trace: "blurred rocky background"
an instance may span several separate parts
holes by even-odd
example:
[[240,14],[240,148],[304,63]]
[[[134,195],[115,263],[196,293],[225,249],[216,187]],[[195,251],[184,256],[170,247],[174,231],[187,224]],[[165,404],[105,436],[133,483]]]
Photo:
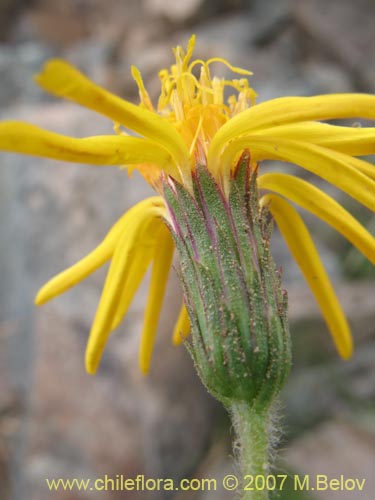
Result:
[[[150,376],[144,379],[137,370],[137,351],[147,284],[142,287],[125,322],[110,340],[97,376],[87,376],[83,366],[85,344],[105,274],[103,269],[66,294],[36,311],[32,300],[39,287],[50,277],[76,261],[99,242],[111,225],[126,209],[152,191],[135,172],[132,180],[117,168],[73,165],[13,155],[1,155],[0,166],[0,500],[80,500],[125,498],[131,500],[224,500],[232,497],[228,492],[120,492],[68,491],[48,492],[45,478],[96,478],[121,474],[132,479],[139,474],[155,478],[221,478],[234,470],[231,460],[230,425],[224,410],[203,390],[184,347],[173,348],[169,340],[181,298],[176,278],[172,275]],[[206,58],[218,55],[255,72],[251,80],[262,101],[277,96],[374,90],[374,0],[137,0],[0,0],[0,119],[23,119],[65,134],[84,136],[111,132],[111,122],[77,106],[51,98],[33,85],[32,78],[46,59],[57,56],[69,59],[96,81],[127,99],[137,101],[137,89],[130,75],[130,64],[138,65],[153,98],[158,95],[158,70],[172,62],[172,46],[186,43],[192,32],[197,34],[196,57]],[[312,217],[306,217],[353,328],[356,350],[350,362],[339,361],[315,303],[277,233],[273,236],[275,256],[284,271],[284,281],[290,295],[290,319],[294,345],[293,373],[281,398],[280,412],[285,434],[280,442],[278,465],[281,472],[367,479],[364,492],[280,492],[279,499],[370,499],[375,488],[374,427],[374,275],[367,263],[338,234]],[[374,228],[374,219],[339,193],[334,193],[369,227]]]

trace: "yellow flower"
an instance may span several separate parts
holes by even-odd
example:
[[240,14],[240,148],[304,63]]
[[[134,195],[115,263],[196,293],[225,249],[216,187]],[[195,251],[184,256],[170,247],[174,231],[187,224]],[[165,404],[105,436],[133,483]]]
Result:
[[[141,103],[137,105],[127,102],[96,85],[65,61],[56,60],[49,61],[35,80],[41,87],[55,95],[73,101],[104,115],[114,121],[117,135],[82,138],[72,138],[47,131],[23,122],[4,122],[0,124],[0,149],[66,161],[99,165],[123,165],[137,168],[158,193],[162,195],[162,184],[171,176],[190,190],[192,172],[198,163],[206,166],[228,196],[230,174],[244,150],[249,150],[253,165],[265,160],[279,160],[295,164],[311,172],[340,189],[372,211],[375,207],[375,169],[371,164],[357,157],[375,153],[375,128],[348,127],[326,124],[322,120],[352,118],[375,119],[375,96],[361,94],[338,94],[309,97],[286,97],[255,104],[256,95],[249,85],[246,77],[252,73],[232,66],[223,59],[191,60],[195,42],[192,36],[186,52],[179,46],[174,51],[176,62],[171,68],[160,71],[161,92],[157,108],[153,106],[138,70],[132,67],[132,74],[138,85]],[[119,219],[99,246],[83,259],[48,282],[37,295],[36,303],[40,305],[72,287],[110,259],[111,264],[88,342],[86,358],[87,371],[95,373],[109,335],[121,322],[148,267],[152,262],[152,273],[140,347],[140,367],[145,374],[149,368],[157,324],[174,249],[173,241],[164,223],[168,216],[163,197],[156,196],[140,202]],[[260,204],[267,205],[318,302],[341,357],[348,358],[353,350],[349,327],[307,228],[290,201],[309,211],[335,228],[370,260],[375,263],[375,241],[366,229],[337,202],[312,184],[290,174],[260,172],[257,185],[263,194]],[[189,319],[183,304],[174,333],[174,343],[178,343],[189,333]],[[221,62],[241,77],[229,81],[211,76],[211,63]],[[224,94],[229,87],[236,94],[225,100]],[[130,136],[123,127],[135,134]]]

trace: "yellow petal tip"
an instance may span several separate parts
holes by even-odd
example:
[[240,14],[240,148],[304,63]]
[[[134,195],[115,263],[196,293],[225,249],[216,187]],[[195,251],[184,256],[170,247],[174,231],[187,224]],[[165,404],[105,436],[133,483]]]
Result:
[[42,289],[38,291],[37,295],[35,296],[34,303],[35,306],[40,306],[46,303],[49,299],[48,295],[47,297],[43,290],[44,286]]
[[52,58],[54,59],[50,59],[44,63],[39,73],[38,73],[34,75],[34,79],[37,81],[51,71],[53,71],[63,66],[69,66],[70,68],[70,64],[65,61],[65,60],[57,58]]
[[184,337],[180,332],[178,334],[174,334],[172,338],[172,344],[177,347],[184,343],[186,339],[185,335]]
[[131,65],[131,72],[132,76],[136,81],[139,78],[141,78],[141,74],[139,70],[135,65]]
[[139,364],[140,371],[143,376],[147,376],[149,374],[150,368],[149,363],[146,363],[141,360]]
[[341,350],[339,353],[342,359],[346,361],[350,360],[353,354],[353,348],[352,344],[345,346],[345,349],[341,349]]
[[86,370],[89,375],[95,375],[97,371],[99,362],[93,357],[91,353],[86,353],[85,366]]
[[88,375],[92,376],[96,375],[96,370],[90,369],[87,367],[86,366],[86,371]]

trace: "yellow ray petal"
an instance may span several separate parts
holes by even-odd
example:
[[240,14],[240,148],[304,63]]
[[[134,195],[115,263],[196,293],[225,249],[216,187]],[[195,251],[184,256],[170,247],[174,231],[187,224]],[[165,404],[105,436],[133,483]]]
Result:
[[129,257],[129,248],[131,244],[129,240],[121,238],[118,243],[111,262],[101,295],[99,303],[86,347],[86,352],[85,361],[86,369],[89,374],[95,374],[101,359],[110,332],[112,317],[118,305],[120,298],[122,282],[125,281],[128,270],[132,263]]
[[149,370],[156,332],[162,304],[169,273],[171,267],[174,248],[174,244],[171,236],[167,228],[163,227],[160,232],[160,242],[155,251],[148,299],[145,312],[145,316],[141,339],[139,358],[140,369],[143,374],[147,374]]
[[[134,249],[133,261],[125,281],[123,284],[123,289],[121,293],[121,297],[111,325],[111,332],[119,326],[126,314],[131,303],[150,264],[155,251],[156,241],[155,237],[159,230],[157,226],[151,231],[149,231],[149,240],[146,234],[142,240],[142,248]],[[160,225],[164,224],[162,220],[159,220]]]
[[181,137],[170,123],[155,113],[128,102],[109,92],[92,82],[75,68],[63,60],[55,59],[47,63],[40,74],[35,77],[36,81],[42,88],[55,95],[69,99],[104,115],[136,132],[161,144],[170,152],[177,162],[183,164],[187,157],[187,149]]
[[271,212],[292,254],[299,266],[315,297],[324,317],[339,353],[344,359],[348,359],[352,353],[352,341],[350,329],[330,281],[326,273],[317,251],[309,233],[304,223],[298,213],[288,202],[276,195],[268,194],[262,198],[262,205],[268,205]]
[[172,341],[175,346],[177,346],[183,343],[190,333],[190,321],[186,307],[184,303],[182,304],[176,324],[173,333]]
[[106,262],[110,259],[115,245],[114,240],[110,243],[105,243],[103,242],[99,245],[91,252],[75,264],[52,278],[38,291],[35,300],[35,305],[39,306],[44,304],[50,300],[68,290],[94,272]]
[[[165,226],[163,218],[166,212],[165,210],[159,212],[159,217],[155,217],[146,225],[140,227],[138,231],[132,247],[128,254],[129,267],[123,282],[117,307],[112,319],[111,331],[115,330],[119,325],[125,316],[143,278],[155,254],[155,250],[159,243],[159,236],[160,232]],[[108,278],[110,282],[118,271],[114,266],[113,273]]]
[[121,298],[122,287],[126,280],[127,273],[134,262],[134,252],[137,251],[138,239],[139,234],[145,234],[148,229],[152,230],[156,219],[163,216],[165,211],[157,207],[149,207],[142,212],[138,212],[128,224],[127,230],[119,239],[113,257],[90,334],[86,350],[86,369],[91,374],[95,373],[99,363],[107,340],[110,333],[113,319]]
[[356,169],[361,173],[373,180],[375,180],[375,165],[369,162],[360,159],[358,158],[350,157],[349,156],[350,160],[347,160],[352,167]]
[[121,233],[126,230],[128,224],[138,213],[153,207],[164,209],[165,205],[161,197],[155,196],[142,201],[126,212],[112,227],[104,239],[95,249],[82,259],[72,266],[57,275],[50,280],[41,288],[36,297],[35,302],[36,305],[41,305],[64,292],[84,279],[111,258],[112,255]]
[[[252,135],[260,135],[265,137],[286,139],[313,144],[352,156],[354,155],[363,156],[375,154],[375,128],[347,127],[336,126],[323,123],[311,122],[302,122],[284,125],[259,131],[255,131]],[[375,166],[365,161],[355,158],[350,158],[351,165],[361,172],[375,180]]]
[[349,118],[362,118],[375,119],[375,96],[367,94],[356,94],[340,94],[322,95],[310,97],[282,97],[258,104],[232,118],[220,128],[213,138],[208,153],[208,162],[214,170],[218,168],[221,150],[233,139],[241,135],[258,130],[295,122],[303,122],[309,120],[319,120]]
[[309,143],[315,144],[353,156],[363,156],[375,154],[375,128],[367,127],[351,127],[337,126],[324,123],[314,122],[299,122],[297,123],[287,124],[262,130],[253,131],[254,135],[263,135],[269,137],[277,137]]
[[171,157],[165,149],[154,142],[150,140],[127,136],[101,136],[85,138],[73,138],[45,130],[36,126],[22,122],[12,121],[10,122],[0,122],[0,150],[31,155],[78,163],[89,163],[95,165],[112,165],[135,164],[145,162],[154,163],[170,173],[176,172],[171,167]]
[[375,240],[369,232],[347,211],[342,206],[329,196],[319,189],[305,181],[290,175],[275,173],[271,173],[258,176],[258,185],[259,189],[265,189],[273,191],[286,197],[306,209],[332,226],[345,237],[355,246],[375,265]]
[[251,158],[255,161],[261,161],[267,159],[275,159],[293,163],[319,176],[345,192],[371,210],[375,210],[375,182],[356,168],[358,160],[342,153],[311,144],[282,139],[277,137],[271,138],[260,136],[253,136],[235,140],[228,147],[223,155],[223,164],[227,169],[236,153],[245,149],[250,149]]

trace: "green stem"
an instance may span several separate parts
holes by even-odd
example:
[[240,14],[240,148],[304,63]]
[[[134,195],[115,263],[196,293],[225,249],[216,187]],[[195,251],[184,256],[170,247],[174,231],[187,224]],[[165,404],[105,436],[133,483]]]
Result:
[[241,500],[267,500],[269,497],[268,492],[262,477],[266,479],[269,473],[270,432],[270,426],[269,409],[259,411],[244,401],[237,401],[230,404],[229,410],[231,414],[233,424],[236,435],[236,439],[234,448],[239,467]]

